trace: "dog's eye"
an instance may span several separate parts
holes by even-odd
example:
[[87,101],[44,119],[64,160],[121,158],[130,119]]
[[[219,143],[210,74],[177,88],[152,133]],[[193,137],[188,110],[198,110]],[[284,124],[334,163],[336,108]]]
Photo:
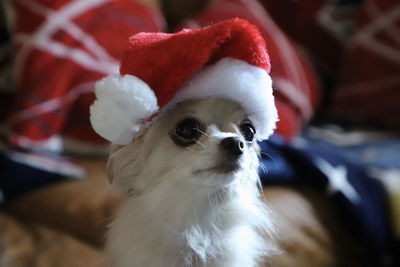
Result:
[[177,126],[176,127],[176,134],[181,138],[192,141],[198,139],[202,132],[201,130],[200,123],[194,119],[189,118],[187,119],[182,120],[184,121],[179,122]]
[[251,142],[255,139],[254,138],[256,132],[254,126],[249,122],[244,122],[240,127],[240,129],[246,141]]

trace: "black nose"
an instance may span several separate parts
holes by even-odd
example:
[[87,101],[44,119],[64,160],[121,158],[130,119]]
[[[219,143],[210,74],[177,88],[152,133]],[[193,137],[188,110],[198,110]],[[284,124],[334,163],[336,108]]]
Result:
[[244,144],[239,138],[235,137],[230,137],[223,139],[220,144],[221,148],[231,155],[237,156],[241,156],[239,155],[243,154]]

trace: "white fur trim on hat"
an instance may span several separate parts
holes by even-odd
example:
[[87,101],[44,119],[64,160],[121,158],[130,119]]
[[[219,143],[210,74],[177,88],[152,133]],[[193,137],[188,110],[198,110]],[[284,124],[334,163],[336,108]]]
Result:
[[157,103],[157,99],[154,93],[146,83],[135,76],[129,75],[120,76],[118,73],[104,78],[96,83],[95,88],[95,94],[97,98],[90,108],[90,119],[93,129],[102,137],[115,144],[124,145],[129,144],[133,140],[135,133],[139,131],[143,124],[143,121],[150,117],[159,110]]
[[213,64],[199,71],[177,92],[175,96],[165,108],[165,110],[171,108],[176,104],[185,100],[194,99],[200,99],[210,97],[214,97],[234,100],[240,104],[247,111],[249,118],[254,124],[256,128],[256,136],[257,140],[267,139],[273,132],[278,118],[277,111],[275,105],[272,87],[272,81],[269,74],[263,69],[249,64],[241,60],[230,58],[224,58]]

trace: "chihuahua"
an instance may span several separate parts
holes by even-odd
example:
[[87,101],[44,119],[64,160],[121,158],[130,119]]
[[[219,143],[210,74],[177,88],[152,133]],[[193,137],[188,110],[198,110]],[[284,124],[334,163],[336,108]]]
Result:
[[268,211],[260,197],[261,186],[258,175],[259,162],[258,157],[259,149],[255,139],[256,129],[241,105],[231,100],[216,98],[207,98],[195,100],[187,100],[154,118],[150,125],[137,134],[133,142],[125,146],[115,145],[111,148],[108,164],[108,175],[111,186],[124,194],[126,198],[109,231],[106,245],[107,267],[159,267],[163,266],[176,267],[246,267],[259,266],[262,259],[273,251],[274,228]]

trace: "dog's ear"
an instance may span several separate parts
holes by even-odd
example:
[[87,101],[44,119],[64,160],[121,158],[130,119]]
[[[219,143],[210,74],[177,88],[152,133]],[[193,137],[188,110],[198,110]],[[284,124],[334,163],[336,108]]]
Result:
[[115,161],[118,153],[115,153],[119,150],[123,148],[123,146],[119,145],[112,144],[110,147],[109,156],[107,162],[107,178],[110,185],[112,185],[116,175],[115,176],[116,172],[115,168],[118,166],[115,166]]
[[141,173],[143,164],[140,155],[142,151],[143,135],[140,135],[130,144],[124,146],[118,145],[112,145],[110,149],[109,157],[107,163],[107,169],[108,181],[111,187],[112,188],[125,194],[129,194],[134,191],[134,179]]

